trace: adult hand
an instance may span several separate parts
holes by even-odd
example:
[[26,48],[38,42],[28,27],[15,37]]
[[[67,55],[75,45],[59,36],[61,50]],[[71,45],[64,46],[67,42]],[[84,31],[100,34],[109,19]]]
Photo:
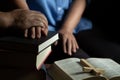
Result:
[[68,55],[72,55],[73,51],[75,54],[76,51],[79,47],[75,38],[73,34],[73,33],[70,32],[62,29],[60,30],[59,31],[60,37],[62,40],[63,44],[63,48],[64,52],[70,54]]
[[42,34],[47,35],[48,31],[48,22],[46,18],[42,13],[35,11],[31,10],[17,9],[10,12],[11,17],[12,15],[13,21],[13,22],[11,26],[15,26],[17,28],[21,29],[25,31],[24,36],[27,37],[28,37],[29,33],[31,37],[34,38],[40,38]]

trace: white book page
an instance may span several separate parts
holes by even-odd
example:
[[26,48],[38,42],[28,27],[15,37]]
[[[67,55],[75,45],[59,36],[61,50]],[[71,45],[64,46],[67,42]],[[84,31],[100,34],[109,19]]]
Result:
[[39,70],[46,59],[49,55],[51,51],[51,46],[48,47],[41,52],[36,56],[36,66],[37,70]]
[[[73,80],[82,80],[93,77],[97,77],[88,73],[84,73],[83,70],[82,66],[80,64],[80,59],[76,58],[67,58],[69,59],[59,60],[61,61],[56,61],[55,64],[63,71],[72,78],[70,79]],[[97,80],[102,80],[103,78],[99,79]]]
[[103,75],[107,77],[108,79],[112,79],[111,78],[119,76],[120,79],[120,65],[112,60],[113,59],[105,58],[88,58],[87,61],[91,64],[97,68],[101,68],[105,70],[103,71],[105,71]]

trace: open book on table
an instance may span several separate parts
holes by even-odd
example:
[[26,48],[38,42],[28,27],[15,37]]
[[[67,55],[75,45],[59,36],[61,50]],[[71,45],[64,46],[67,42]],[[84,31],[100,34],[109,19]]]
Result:
[[54,79],[52,80],[120,80],[120,65],[111,59],[107,58],[89,58],[84,60],[90,64],[91,65],[95,67],[93,68],[97,70],[98,69],[104,70],[103,71],[103,73],[99,75],[92,74],[92,70],[88,72],[85,72],[83,68],[84,67],[83,64],[82,65],[80,61],[83,59],[75,58],[69,58],[61,60],[55,62],[49,69],[48,67],[48,71],[49,75]]

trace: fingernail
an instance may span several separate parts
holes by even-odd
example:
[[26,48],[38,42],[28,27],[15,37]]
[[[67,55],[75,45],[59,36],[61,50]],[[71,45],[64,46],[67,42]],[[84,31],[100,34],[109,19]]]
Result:
[[69,53],[70,57],[72,54],[70,51]]
[[34,35],[31,36],[33,40],[35,37]]
[[76,49],[74,49],[73,51],[75,54],[76,50]]
[[40,35],[37,35],[37,38],[40,38]]

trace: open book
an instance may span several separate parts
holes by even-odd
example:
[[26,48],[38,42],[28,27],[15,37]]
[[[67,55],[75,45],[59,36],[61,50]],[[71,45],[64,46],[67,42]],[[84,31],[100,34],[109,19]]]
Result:
[[85,72],[83,68],[83,66],[80,62],[81,60],[77,58],[69,58],[61,60],[55,62],[49,69],[48,67],[48,72],[51,77],[54,79],[52,80],[120,80],[120,65],[111,59],[107,58],[89,58],[85,60],[91,65],[94,66],[94,69],[102,69],[104,72],[102,74],[98,75],[92,74],[92,70],[91,72]]

